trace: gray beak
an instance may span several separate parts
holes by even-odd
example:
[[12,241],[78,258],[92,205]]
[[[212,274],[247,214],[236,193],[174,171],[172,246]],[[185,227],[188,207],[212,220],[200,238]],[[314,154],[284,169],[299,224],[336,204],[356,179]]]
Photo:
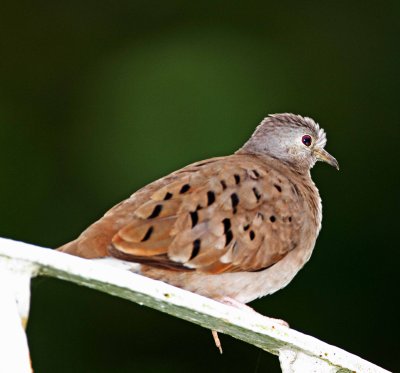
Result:
[[321,148],[314,148],[313,152],[317,159],[321,161],[325,162],[339,170],[339,165],[337,160],[325,150]]

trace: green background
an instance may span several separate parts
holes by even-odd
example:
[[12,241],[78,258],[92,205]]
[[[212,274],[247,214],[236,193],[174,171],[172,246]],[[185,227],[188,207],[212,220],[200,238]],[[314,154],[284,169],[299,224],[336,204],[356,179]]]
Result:
[[[358,1],[342,2],[300,1],[97,1],[2,1],[0,13],[0,235],[53,248],[72,239],[113,205],[145,184],[191,162],[233,152],[246,140],[258,123],[268,113],[293,112],[314,117],[328,132],[328,150],[340,161],[341,172],[319,163],[312,172],[321,193],[324,205],[323,227],[312,259],[288,287],[274,295],[251,303],[258,312],[286,320],[295,328],[350,351],[393,371],[400,366],[396,330],[398,326],[399,198],[399,113],[400,1]],[[224,355],[218,355],[208,330],[126,301],[60,281],[39,278],[33,282],[33,297],[28,334],[35,373],[54,372],[279,372],[277,358],[227,336],[222,336]]]

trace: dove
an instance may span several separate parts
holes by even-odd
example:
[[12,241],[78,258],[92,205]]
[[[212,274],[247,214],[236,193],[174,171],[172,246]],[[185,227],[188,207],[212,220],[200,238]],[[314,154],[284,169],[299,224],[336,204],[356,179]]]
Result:
[[[89,227],[76,239],[60,247],[59,251],[89,259],[110,258],[139,264],[138,273],[239,308],[256,299],[273,293],[286,286],[310,258],[321,227],[322,205],[318,190],[311,178],[310,171],[317,161],[323,161],[339,169],[338,161],[324,149],[327,141],[325,131],[311,118],[288,113],[269,115],[260,123],[248,141],[232,155],[207,159],[187,166],[145,186],[111,209],[101,218]],[[213,332],[216,343],[220,349],[217,333]]]

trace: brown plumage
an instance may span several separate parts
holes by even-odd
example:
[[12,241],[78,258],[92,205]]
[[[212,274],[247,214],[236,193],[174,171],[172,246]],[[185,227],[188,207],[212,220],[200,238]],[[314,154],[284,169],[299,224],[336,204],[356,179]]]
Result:
[[246,303],[258,297],[273,293],[287,284],[310,257],[321,225],[321,204],[318,191],[311,179],[309,170],[319,158],[337,167],[337,161],[323,149],[327,140],[324,131],[311,119],[291,114],[277,114],[266,118],[257,129],[249,141],[234,155],[210,159],[192,164],[144,187],[106,213],[104,217],[92,225],[75,240],[61,247],[60,251],[87,258],[112,257],[141,264],[140,273],[215,299],[231,298],[242,303]]

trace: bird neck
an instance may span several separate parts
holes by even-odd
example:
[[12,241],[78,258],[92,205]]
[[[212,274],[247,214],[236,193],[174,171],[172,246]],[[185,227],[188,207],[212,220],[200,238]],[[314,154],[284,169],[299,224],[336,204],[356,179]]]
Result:
[[246,146],[246,143],[244,146],[236,151],[235,154],[244,155],[248,155],[255,156],[261,160],[265,163],[269,165],[273,164],[275,168],[279,169],[283,168],[287,170],[288,169],[294,173],[311,179],[310,169],[309,165],[299,164],[293,163],[286,159],[282,159],[279,157],[277,157],[270,153],[255,151]]

